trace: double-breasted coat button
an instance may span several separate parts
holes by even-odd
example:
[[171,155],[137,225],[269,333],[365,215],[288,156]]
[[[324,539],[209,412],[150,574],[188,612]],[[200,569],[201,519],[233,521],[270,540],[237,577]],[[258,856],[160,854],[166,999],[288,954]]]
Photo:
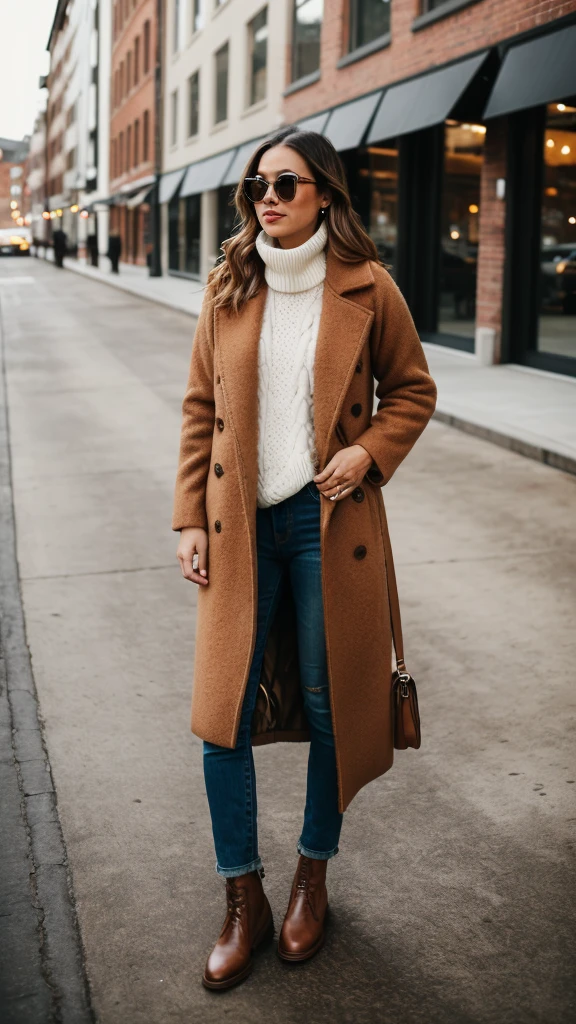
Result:
[[354,550],[354,557],[360,560],[366,556],[367,550],[365,545],[358,545]]
[[217,384],[220,384],[221,378],[219,374],[216,379]]
[[219,430],[222,431],[224,428],[224,422],[222,418],[217,418],[216,423]]
[[351,495],[354,501],[359,502],[359,503],[363,501],[365,496],[364,491],[359,485],[352,491]]
[[220,477],[223,475],[224,471],[222,466],[218,463],[217,462],[214,466],[214,470],[217,476]]
[[361,360],[356,364],[355,371],[356,373],[360,373],[362,369],[362,360]]
[[222,528],[220,520],[216,520],[214,524],[215,529],[217,533],[220,533]]
[[357,417],[361,414],[362,410],[362,405],[359,403],[354,403],[351,408],[351,412],[353,416]]

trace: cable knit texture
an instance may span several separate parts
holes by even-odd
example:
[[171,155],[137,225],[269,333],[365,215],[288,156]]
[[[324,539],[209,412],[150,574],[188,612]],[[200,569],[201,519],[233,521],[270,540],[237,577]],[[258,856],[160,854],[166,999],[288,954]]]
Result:
[[258,446],[258,507],[268,507],[296,493],[318,473],[314,431],[314,359],[321,312],[326,264],[327,227],[323,221],[315,234],[303,245],[290,249],[281,249],[266,232],[261,231],[256,240],[257,249],[265,265],[265,278],[268,286],[259,343],[258,366],[259,429]]

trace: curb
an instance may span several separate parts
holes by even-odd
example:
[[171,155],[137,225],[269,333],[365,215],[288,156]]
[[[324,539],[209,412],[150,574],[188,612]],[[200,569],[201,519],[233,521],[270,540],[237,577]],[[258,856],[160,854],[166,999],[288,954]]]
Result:
[[483,426],[453,414],[436,409],[433,418],[463,432],[487,441],[539,462],[546,464],[552,468],[576,475],[576,459],[562,454],[551,449],[528,442],[488,427]]
[[58,814],[56,794],[43,731],[26,632],[18,569],[12,487],[2,312],[0,307],[0,744],[0,844],[3,866],[0,890],[0,1003],[3,1019],[12,1024],[94,1024],[84,963],[84,954],[75,908],[70,868]]

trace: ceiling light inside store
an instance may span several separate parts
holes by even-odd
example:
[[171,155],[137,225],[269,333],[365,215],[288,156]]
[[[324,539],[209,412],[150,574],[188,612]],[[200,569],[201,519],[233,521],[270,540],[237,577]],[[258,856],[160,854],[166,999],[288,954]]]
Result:
[[469,208],[469,212],[473,214],[477,214],[479,211],[479,207],[475,204],[470,204],[468,210]]
[[459,231],[454,229],[450,233],[450,235],[451,239],[456,240],[460,237],[460,233]]
[[568,218],[570,224],[574,225],[575,223],[576,225],[576,217],[572,216]]
[[565,104],[561,103],[557,104],[557,110],[562,112],[566,110],[566,108]]
[[549,148],[553,148],[555,144],[554,140],[550,138],[546,140],[546,146]]
[[570,147],[568,145],[564,145],[563,147],[562,145],[561,151],[562,155],[569,155],[571,151]]

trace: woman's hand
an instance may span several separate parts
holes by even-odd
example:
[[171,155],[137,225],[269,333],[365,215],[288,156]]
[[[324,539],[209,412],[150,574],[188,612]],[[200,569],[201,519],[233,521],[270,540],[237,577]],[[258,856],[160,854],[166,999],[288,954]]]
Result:
[[[180,562],[182,574],[186,579],[201,585],[208,585],[207,573],[208,533],[202,528],[189,527],[181,530],[179,545],[177,551],[177,556]],[[196,554],[198,561],[197,567],[193,567],[193,559]]]
[[314,480],[321,494],[330,499],[337,501],[348,496],[351,490],[355,488],[362,480],[367,470],[372,464],[372,457],[362,445],[354,444],[337,452],[329,462],[322,472],[315,476]]

